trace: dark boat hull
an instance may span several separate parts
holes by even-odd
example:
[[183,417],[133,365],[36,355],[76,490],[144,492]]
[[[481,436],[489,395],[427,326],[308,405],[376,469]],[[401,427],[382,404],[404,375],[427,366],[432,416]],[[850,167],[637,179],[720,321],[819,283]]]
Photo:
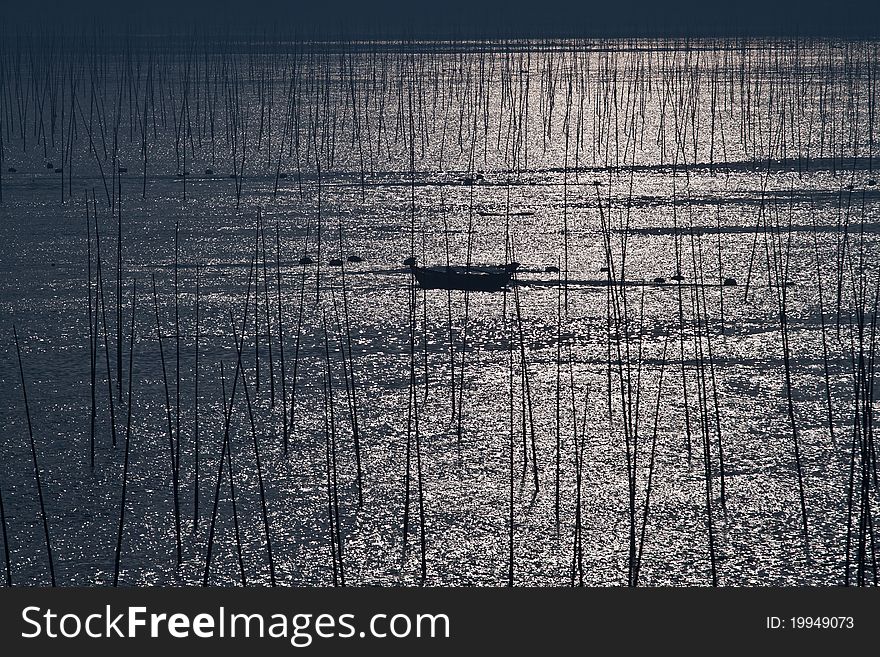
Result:
[[473,267],[469,268],[457,267],[424,267],[412,266],[411,270],[419,285],[423,289],[437,289],[494,292],[502,290],[509,282],[511,276],[510,272],[499,268],[487,268]]

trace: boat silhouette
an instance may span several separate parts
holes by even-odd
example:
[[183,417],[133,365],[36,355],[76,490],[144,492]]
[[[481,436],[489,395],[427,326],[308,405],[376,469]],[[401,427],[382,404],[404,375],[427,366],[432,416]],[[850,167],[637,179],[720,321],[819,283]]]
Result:
[[421,289],[438,289],[491,292],[501,291],[509,282],[512,273],[516,268],[515,264],[499,266],[420,266],[414,264],[409,267]]

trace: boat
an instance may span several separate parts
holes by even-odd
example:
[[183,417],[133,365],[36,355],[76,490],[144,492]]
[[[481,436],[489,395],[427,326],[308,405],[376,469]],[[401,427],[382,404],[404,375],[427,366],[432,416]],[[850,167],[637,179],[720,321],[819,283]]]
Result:
[[440,289],[493,292],[502,290],[509,282],[514,268],[510,266],[437,266],[427,267],[412,265],[410,269],[422,289]]

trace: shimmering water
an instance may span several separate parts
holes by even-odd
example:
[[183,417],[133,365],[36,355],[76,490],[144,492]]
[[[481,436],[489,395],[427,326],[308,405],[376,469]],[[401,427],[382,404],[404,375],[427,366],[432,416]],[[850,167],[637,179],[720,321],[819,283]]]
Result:
[[[105,584],[113,582],[127,421],[132,425],[119,582],[134,585],[202,582],[224,433],[220,362],[228,401],[237,367],[230,311],[240,336],[246,385],[238,378],[229,432],[236,499],[234,511],[227,467],[220,483],[209,582],[236,585],[245,576],[247,583],[270,583],[258,474],[262,474],[276,579],[288,585],[420,583],[423,539],[426,584],[505,585],[542,585],[625,585],[635,577],[644,585],[712,584],[739,585],[831,585],[858,580],[858,562],[871,564],[877,494],[871,412],[877,265],[874,113],[878,78],[877,44],[860,42],[593,42],[485,44],[221,44],[205,41],[186,46],[143,42],[124,52],[57,48],[28,63],[5,46],[0,94],[2,143],[0,420],[3,427],[0,472],[13,584],[48,583],[47,558],[12,327],[17,328],[58,583]],[[413,253],[421,263],[522,263],[506,293],[414,292],[403,260]],[[100,234],[102,276],[95,381],[95,464],[90,468],[92,390],[90,338],[98,289],[94,210]],[[169,427],[178,450],[182,564],[178,567]],[[127,403],[131,287],[138,280],[131,410]],[[353,416],[359,432],[363,504],[359,506]],[[196,265],[199,269],[199,359],[196,371]],[[361,256],[340,270],[329,259]],[[122,336],[122,380],[117,374],[118,336]],[[110,386],[118,445],[112,447]],[[293,418],[284,452],[284,414]],[[179,230],[175,307],[175,227]],[[121,273],[117,268],[121,205]]]

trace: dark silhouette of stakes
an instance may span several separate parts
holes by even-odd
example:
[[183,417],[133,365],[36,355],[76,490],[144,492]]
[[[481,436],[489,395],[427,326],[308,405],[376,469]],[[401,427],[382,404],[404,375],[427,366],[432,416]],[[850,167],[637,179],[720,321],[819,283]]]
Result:
[[165,406],[167,422],[168,440],[170,456],[170,466],[172,478],[172,487],[175,525],[176,561],[178,567],[182,562],[182,553],[181,530],[179,499],[179,486],[177,448],[175,444],[174,433],[172,425],[172,409],[170,398],[159,312],[158,296],[156,288],[155,275],[151,277],[156,321],[157,337],[162,368],[165,399]]
[[127,416],[125,446],[122,480],[122,487],[120,509],[120,516],[116,547],[113,586],[118,586],[120,570],[126,503],[127,482],[128,476],[132,419],[132,389],[134,342],[136,310],[136,280],[132,280],[131,320],[129,358],[127,405]]
[[56,586],[54,563],[47,516],[45,508],[44,498],[35,442],[32,425],[21,353],[16,327],[13,324],[13,330],[20,375],[30,445],[33,469],[36,483],[47,554],[51,585],[52,587]]

